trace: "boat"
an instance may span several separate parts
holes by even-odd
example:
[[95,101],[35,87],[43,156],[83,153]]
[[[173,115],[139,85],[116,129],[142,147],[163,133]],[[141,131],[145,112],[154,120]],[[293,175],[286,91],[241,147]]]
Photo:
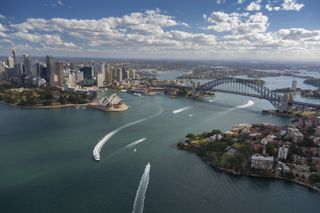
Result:
[[125,92],[124,93],[128,91],[124,89],[121,89],[121,92]]
[[133,152],[136,152],[138,150],[134,149]]
[[133,93],[133,95],[141,97],[139,96],[143,96],[139,93]]
[[99,154],[95,154],[97,155],[94,155],[94,157],[96,161],[100,161],[100,157]]

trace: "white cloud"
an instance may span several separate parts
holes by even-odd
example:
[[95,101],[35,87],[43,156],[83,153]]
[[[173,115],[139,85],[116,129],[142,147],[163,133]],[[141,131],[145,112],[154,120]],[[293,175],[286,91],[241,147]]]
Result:
[[[99,19],[68,19],[64,18],[40,19],[31,18],[19,23],[7,25],[0,24],[0,39],[1,45],[8,46],[16,46],[29,53],[52,54],[82,56],[90,55],[95,56],[133,57],[174,58],[237,58],[241,57],[246,58],[265,58],[273,56],[277,58],[301,58],[301,56],[312,57],[318,60],[320,56],[320,30],[310,30],[299,28],[282,29],[277,31],[268,31],[269,21],[268,17],[260,12],[228,13],[221,11],[214,11],[209,15],[202,15],[206,22],[206,29],[213,30],[202,33],[194,32],[190,26],[170,15],[162,13],[159,9],[133,13],[118,17],[107,17]],[[189,26],[187,29],[181,26]]]
[[273,4],[266,4],[265,8],[269,11],[279,11],[281,8],[282,7],[276,6],[271,5]]
[[249,11],[259,11],[261,8],[261,4],[260,6],[261,0],[256,0],[258,1],[252,1],[248,6],[247,4],[246,10]]
[[77,46],[71,42],[64,42],[59,35],[40,34],[34,34],[22,32],[17,32],[12,34],[11,35],[15,38],[30,42],[39,44],[45,46],[49,46],[54,47],[56,46],[61,47],[74,48]]
[[58,2],[57,0],[57,4],[61,6],[65,5],[64,4],[63,2],[59,0]]
[[288,10],[286,11],[290,10],[299,11],[304,7],[304,4],[303,3],[299,3],[295,0],[284,0],[282,5],[281,5],[283,10]]
[[0,23],[0,37],[5,38],[9,37],[8,36],[6,33],[7,29],[4,25]]
[[[71,47],[75,47],[75,43],[86,49],[89,48],[97,48],[97,51],[105,49],[111,49],[115,51],[129,51],[136,52],[138,48],[140,51],[161,50],[175,51],[180,50],[202,49],[204,50],[209,48],[216,43],[216,37],[212,35],[208,35],[199,33],[191,33],[177,30],[173,27],[182,26],[190,28],[187,23],[177,21],[171,16],[162,14],[160,10],[148,10],[143,13],[139,12],[133,13],[119,17],[110,17],[99,19],[66,19],[62,18],[44,19],[28,19],[24,22],[10,26],[19,32],[14,33],[15,38],[19,39],[52,47],[56,44],[58,46]],[[62,37],[68,40],[75,42],[63,41]]]
[[207,19],[207,20],[211,25],[208,26],[208,29],[213,30],[219,32],[230,32],[238,34],[239,33],[245,33],[243,34],[254,32],[265,32],[269,24],[268,21],[268,17],[260,13],[253,14],[251,15],[247,13],[232,13],[228,14],[221,11],[216,11],[218,12],[213,12]]
[[217,0],[217,4],[221,4],[226,2],[226,0]]
[[238,0],[237,3],[237,4],[241,4],[245,2],[247,0]]
[[6,19],[6,17],[4,15],[0,14],[0,19]]

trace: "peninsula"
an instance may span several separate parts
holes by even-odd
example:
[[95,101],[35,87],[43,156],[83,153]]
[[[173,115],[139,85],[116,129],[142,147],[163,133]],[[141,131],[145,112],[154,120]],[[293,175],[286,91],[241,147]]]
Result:
[[240,124],[236,125],[229,131],[214,130],[196,135],[191,133],[187,135],[185,139],[177,144],[177,148],[194,152],[215,168],[232,174],[271,178],[284,179],[300,184],[316,191],[320,191],[320,160],[319,153],[320,137],[320,128],[319,126],[320,116],[312,120],[303,118],[294,120],[292,125],[282,127],[269,124]]

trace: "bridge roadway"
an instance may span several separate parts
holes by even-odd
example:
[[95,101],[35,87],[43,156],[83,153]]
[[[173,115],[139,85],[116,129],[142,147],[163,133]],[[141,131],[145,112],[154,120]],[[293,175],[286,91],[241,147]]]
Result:
[[[276,97],[274,96],[272,97],[265,94],[259,94],[249,93],[241,91],[237,91],[229,90],[214,88],[210,88],[210,91],[213,91],[227,93],[231,94],[247,96],[256,98],[263,99],[270,101],[275,101],[281,102],[283,98],[283,96],[278,94],[277,95]],[[288,101],[288,104],[291,106],[295,106],[306,107],[315,108],[320,110],[320,104],[309,103],[305,102],[297,101]],[[169,85],[165,85],[165,87],[174,88],[178,89],[181,88],[191,90],[194,88],[190,86],[180,85],[175,85],[167,84]],[[197,88],[198,91],[208,91],[208,89],[203,89],[202,87],[207,84],[203,84],[205,85],[201,85],[200,88]]]

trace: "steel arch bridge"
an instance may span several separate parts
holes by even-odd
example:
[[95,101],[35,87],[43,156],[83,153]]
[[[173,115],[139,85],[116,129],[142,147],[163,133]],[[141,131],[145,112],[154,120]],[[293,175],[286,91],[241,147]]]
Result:
[[284,111],[288,111],[290,106],[291,107],[293,106],[301,108],[310,107],[315,108],[319,110],[320,109],[320,105],[316,104],[307,103],[290,100],[287,97],[269,89],[261,84],[256,83],[252,80],[247,79],[231,78],[221,78],[223,79],[218,79],[204,84],[197,88],[197,90],[204,91],[217,91],[221,92],[241,95],[254,97],[267,100],[278,110]]
[[[207,83],[200,86],[199,90],[206,91],[218,91],[222,92],[235,94],[249,96],[268,100],[276,109],[280,109],[281,105],[283,104],[284,100],[283,96],[269,89],[261,84],[256,83],[251,80],[235,78],[223,78],[221,79],[214,80],[212,81]],[[219,88],[220,84],[226,86],[223,88]]]

